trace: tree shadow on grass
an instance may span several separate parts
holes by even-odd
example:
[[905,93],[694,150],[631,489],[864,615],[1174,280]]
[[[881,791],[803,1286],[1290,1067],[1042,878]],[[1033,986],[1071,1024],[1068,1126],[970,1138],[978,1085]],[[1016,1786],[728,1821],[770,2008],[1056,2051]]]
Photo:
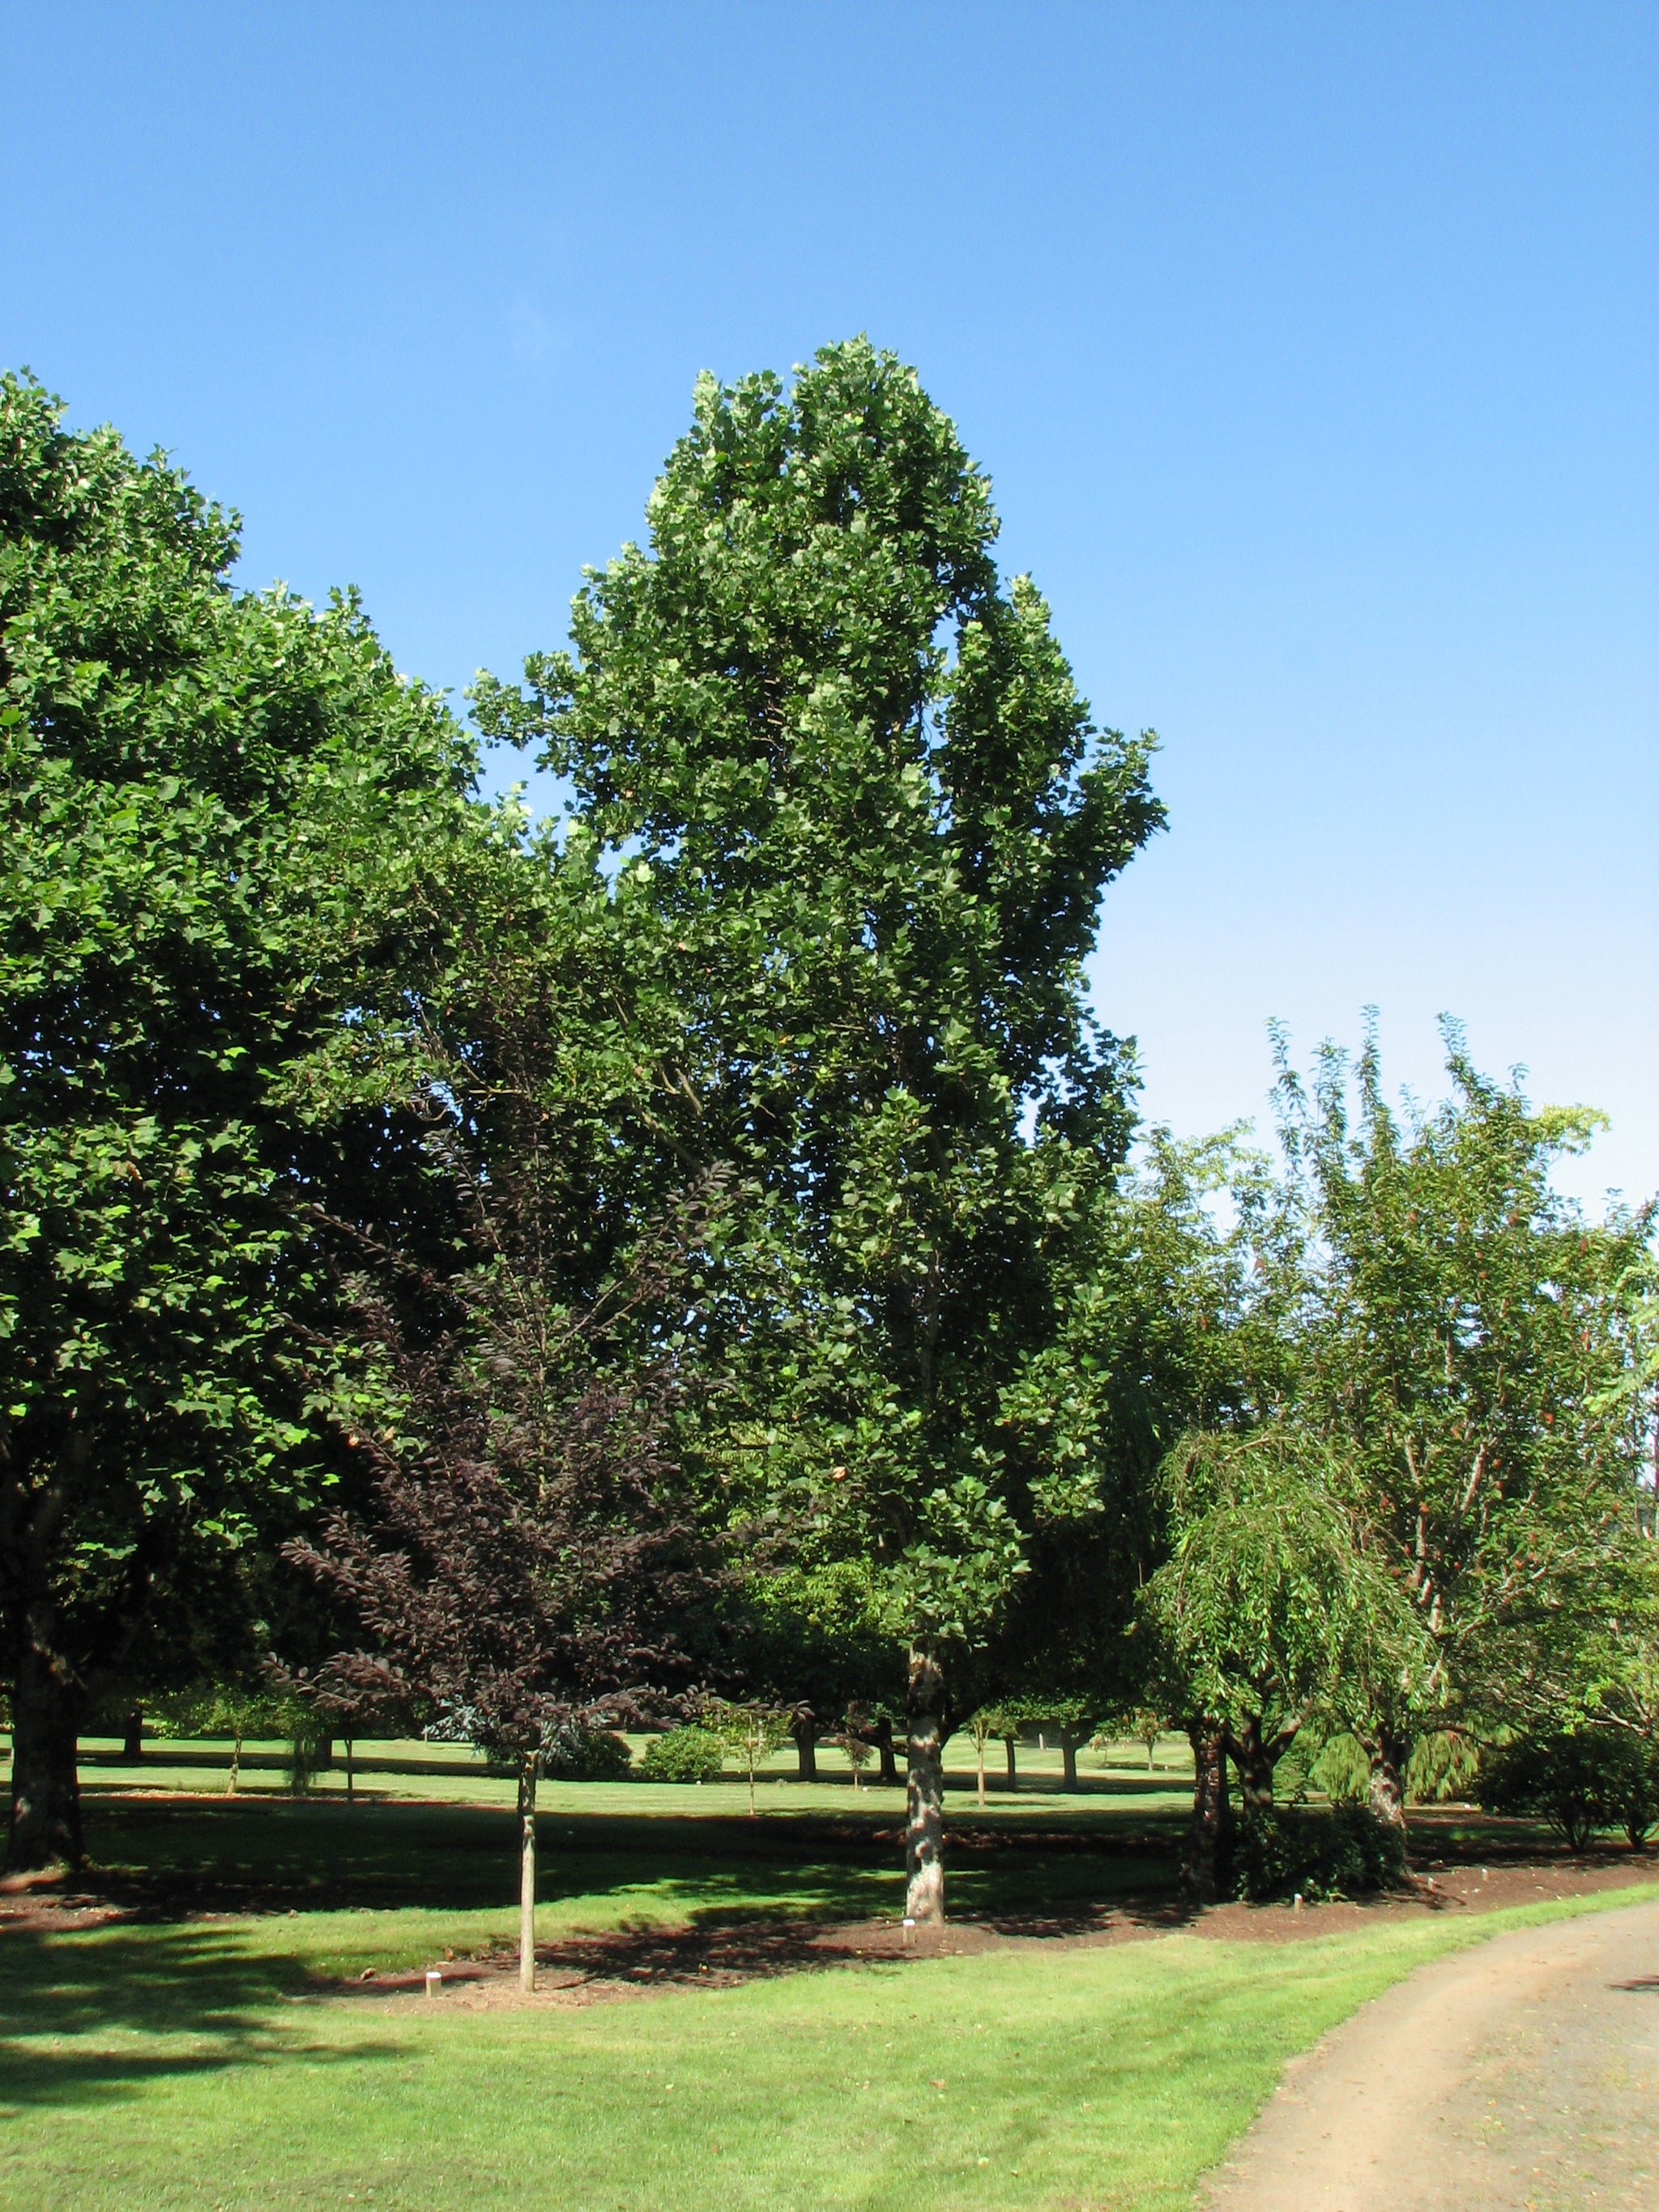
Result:
[[[517,1836],[509,1818],[471,1808],[403,1806],[318,1808],[306,1804],[240,1808],[186,1803],[147,1805],[117,1820],[102,1817],[89,1838],[97,1865],[79,1885],[97,1899],[147,1916],[421,1906],[455,1911],[508,1905],[518,1890]],[[639,1907],[658,1921],[670,1915],[696,1927],[765,1920],[854,1920],[899,1909],[903,1866],[902,1840],[891,1835],[768,1822],[558,1815],[542,1820],[539,1894],[544,1906],[580,1909],[588,1901],[606,1917]],[[952,1893],[969,1914],[1097,1909],[1171,1879],[1151,1851],[1091,1850],[1069,1834],[1010,1835],[951,1832]]]
[[884,1958],[880,1923],[824,1929],[808,1922],[774,1922],[714,1924],[687,1929],[629,1929],[589,1936],[572,1935],[538,1948],[538,1966],[549,1973],[551,1986],[601,1995],[622,1990],[684,1986],[720,1988],[760,1979],[819,1972]]
[[1009,1945],[1036,1950],[1132,1940],[1183,1924],[1187,1909],[1176,1901],[1146,1899],[1132,1905],[954,1917],[939,1927],[911,1929],[896,1917],[836,1922],[720,1921],[712,1916],[685,1929],[626,1927],[592,1937],[574,1933],[538,1948],[538,1960],[560,1985],[604,1993],[624,1987],[647,1988],[678,1984],[707,1987],[839,1969],[902,1966],[943,1956],[970,1955]]
[[337,2048],[315,2036],[315,2014],[289,2026],[276,2008],[316,1986],[301,1960],[288,1955],[252,1955],[225,1929],[183,1923],[161,1927],[125,1925],[70,1935],[13,1927],[0,1942],[0,2115],[15,2115],[26,2107],[106,2102],[136,2095],[149,2081],[301,2057],[310,2064],[399,2056],[398,2045],[360,2040]]
[[[88,1802],[88,1846],[97,1871],[88,1878],[100,1895],[129,1907],[173,1910],[426,1905],[453,1909],[494,1905],[517,1893],[519,1840],[515,1815],[494,1808],[416,1802],[367,1802],[349,1811],[337,1802],[167,1799],[119,1804],[95,1797]],[[887,1845],[866,1830],[827,1822],[808,1832],[775,1820],[582,1814],[562,1809],[540,1818],[544,1902],[667,1881],[711,1887],[739,1868],[741,1884],[760,1895],[798,1887],[805,1869],[830,1890],[845,1890],[849,1910],[856,1890],[890,1863]]]

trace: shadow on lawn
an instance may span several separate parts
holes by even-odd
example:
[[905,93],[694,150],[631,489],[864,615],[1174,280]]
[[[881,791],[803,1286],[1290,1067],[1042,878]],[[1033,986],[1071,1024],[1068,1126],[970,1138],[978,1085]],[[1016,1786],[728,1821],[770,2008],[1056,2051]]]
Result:
[[[88,1844],[100,1893],[125,1906],[157,1911],[432,1905],[452,1909],[499,1906],[516,1894],[518,1840],[514,1816],[498,1808],[451,1803],[379,1802],[348,1809],[337,1801],[118,1799],[88,1792]],[[740,1917],[861,1918],[893,1905],[902,1868],[902,1838],[890,1814],[767,1814],[758,1820],[641,1810],[641,1814],[551,1809],[539,1820],[544,1904],[647,1891],[704,1925]],[[1073,1911],[1172,1887],[1176,1843],[1153,1822],[1112,1834],[1101,1820],[1045,1814],[1028,1825],[977,1820],[967,1812],[950,1817],[948,1839],[957,1893],[969,1912]]]
[[304,2033],[270,2015],[273,2005],[316,1985],[297,1958],[250,1955],[223,1930],[191,1925],[152,1926],[68,1935],[13,1927],[0,1942],[0,2115],[29,2106],[74,2105],[119,2100],[158,2080],[301,2056],[312,2064],[394,2057],[399,2046],[353,2039],[348,2048],[334,2049],[312,2034],[316,2015],[306,2015]]

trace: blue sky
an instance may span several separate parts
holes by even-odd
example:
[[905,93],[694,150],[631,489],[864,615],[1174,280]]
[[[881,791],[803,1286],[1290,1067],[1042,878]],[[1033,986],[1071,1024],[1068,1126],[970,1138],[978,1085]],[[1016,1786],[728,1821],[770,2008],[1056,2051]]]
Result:
[[1572,1187],[1659,1188],[1659,903],[1655,889],[1659,684],[1659,10],[1650,5],[1008,4],[369,4],[39,6],[0,3],[8,212],[0,240],[0,362],[29,364],[89,422],[167,448],[246,520],[244,582],[357,583],[401,665],[450,687],[559,639],[579,571],[636,533],[652,476],[686,418],[694,374],[781,367],[860,328],[913,361],[995,482],[1008,566],[1034,572],[1102,723],[1158,728],[1170,830],[1108,896],[1094,986],[1103,1018],[1141,1040],[1147,1111],[1191,1132],[1260,1111],[1269,1075],[1265,1021],[1284,1017],[1302,1056],[1376,1003],[1392,1078],[1437,1087],[1437,1012],[1460,1013],[1485,1065],[1527,1064],[1535,1097],[1601,1104],[1615,1123]]

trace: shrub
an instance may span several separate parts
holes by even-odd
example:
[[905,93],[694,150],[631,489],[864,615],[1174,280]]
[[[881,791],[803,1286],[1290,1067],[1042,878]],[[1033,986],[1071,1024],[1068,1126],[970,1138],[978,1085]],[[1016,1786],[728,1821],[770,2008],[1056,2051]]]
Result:
[[1628,1737],[1622,1740],[1621,1769],[1613,1791],[1618,1817],[1634,1851],[1644,1850],[1650,1830],[1659,1820],[1659,1744]]
[[693,1724],[674,1729],[653,1739],[645,1750],[637,1770],[641,1778],[648,1781],[698,1783],[720,1779],[725,1751],[720,1739],[710,1731]]
[[570,1722],[553,1730],[544,1751],[541,1771],[550,1778],[579,1781],[607,1781],[624,1778],[631,1772],[632,1757],[629,1745],[618,1734],[601,1727]]
[[1642,1740],[1602,1729],[1520,1740],[1486,1756],[1480,1776],[1479,1799],[1484,1808],[1502,1814],[1544,1818],[1559,1830],[1572,1850],[1583,1850],[1596,1829],[1623,1828],[1635,1850],[1640,1850],[1659,1813],[1659,1749]]
[[[624,1740],[613,1732],[590,1723],[571,1721],[551,1729],[540,1755],[538,1770],[540,1776],[560,1780],[595,1781],[621,1779],[631,1773],[631,1753]],[[485,1753],[485,1771],[494,1778],[515,1779],[521,1772],[522,1760],[520,1753],[498,1747],[481,1746]]]
[[1230,1830],[1224,1850],[1223,1892],[1257,1903],[1301,1894],[1311,1900],[1366,1894],[1401,1882],[1407,1869],[1402,1833],[1361,1804],[1338,1804],[1324,1809],[1288,1809],[1246,1813]]

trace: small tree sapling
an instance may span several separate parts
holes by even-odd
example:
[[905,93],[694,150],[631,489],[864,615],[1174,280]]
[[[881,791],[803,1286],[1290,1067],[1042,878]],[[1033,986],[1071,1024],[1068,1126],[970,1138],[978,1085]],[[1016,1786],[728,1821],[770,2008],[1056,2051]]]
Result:
[[749,1817],[756,1817],[756,1778],[760,1766],[790,1737],[792,1714],[787,1710],[752,1703],[720,1705],[706,1710],[700,1724],[714,1734],[742,1768],[747,1782]]
[[1001,1716],[995,1708],[981,1706],[971,1714],[963,1725],[975,1752],[976,1802],[982,1810],[986,1805],[986,1750],[988,1742],[995,1739],[1000,1731]]
[[868,1736],[871,1723],[868,1710],[855,1705],[848,1708],[839,1741],[851,1772],[855,1793],[862,1790],[862,1771],[872,1756],[872,1747]]

